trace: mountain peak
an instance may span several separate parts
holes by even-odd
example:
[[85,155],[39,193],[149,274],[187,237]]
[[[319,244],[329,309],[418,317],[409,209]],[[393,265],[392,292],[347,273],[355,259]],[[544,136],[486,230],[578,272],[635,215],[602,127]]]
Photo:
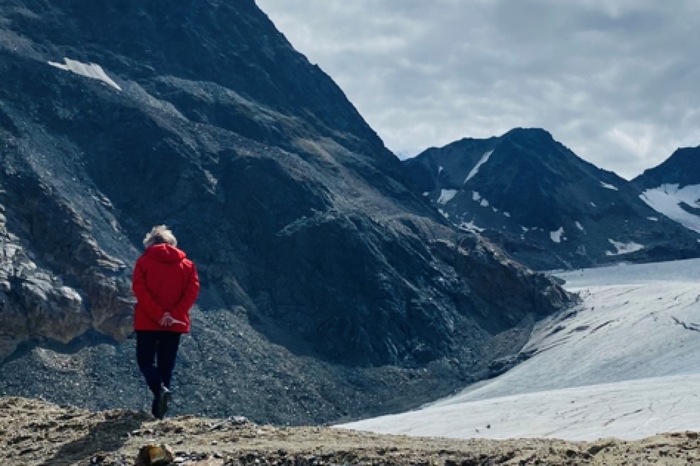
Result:
[[642,189],[651,188],[655,188],[664,184],[677,184],[681,187],[700,184],[700,146],[696,147],[691,147],[679,148],[667,159],[658,166],[645,170],[642,174],[632,180],[632,183]]
[[553,136],[546,130],[542,128],[534,127],[527,128],[521,127],[517,127],[512,129],[507,132],[502,136],[503,138],[514,137],[535,137],[546,138],[551,139],[553,142],[554,140]]

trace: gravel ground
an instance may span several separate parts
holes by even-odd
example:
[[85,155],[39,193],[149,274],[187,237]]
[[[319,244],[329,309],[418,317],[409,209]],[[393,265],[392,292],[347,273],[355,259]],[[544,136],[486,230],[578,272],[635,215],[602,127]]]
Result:
[[248,465],[337,465],[361,464],[372,465],[569,465],[694,464],[700,461],[700,442],[695,432],[665,434],[638,441],[604,439],[594,442],[572,442],[540,439],[494,440],[458,440],[381,435],[324,427],[277,427],[255,424],[244,418],[212,419],[184,416],[155,420],[148,414],[140,411],[120,410],[93,412],[69,406],[61,406],[38,400],[14,397],[0,398],[0,464],[11,466],[52,465],[136,465],[140,450],[149,445],[167,445],[173,453],[171,464],[209,466]]
[[[462,374],[483,371],[484,363],[465,361],[461,368],[448,361],[437,361],[422,368],[402,368],[393,366],[361,368],[346,367],[325,362],[315,355],[296,354],[284,346],[272,343],[247,323],[245,315],[224,311],[197,311],[193,317],[198,329],[182,339],[172,386],[176,394],[171,414],[220,418],[244,416],[260,424],[289,425],[314,425],[345,422],[391,413],[406,411],[426,403],[452,394],[475,380],[463,378]],[[114,343],[99,335],[93,334],[64,345],[49,341],[25,345],[10,358],[0,364],[0,397],[40,398],[58,404],[67,404],[94,411],[114,409],[150,410],[151,396],[135,363],[135,339]]]

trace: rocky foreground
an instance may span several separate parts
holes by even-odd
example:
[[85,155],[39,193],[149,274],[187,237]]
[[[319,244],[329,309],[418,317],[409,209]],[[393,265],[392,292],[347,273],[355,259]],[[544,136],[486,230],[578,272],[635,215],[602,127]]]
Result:
[[[594,442],[570,442],[558,440],[526,439],[497,441],[489,440],[458,440],[379,435],[324,427],[279,427],[256,425],[243,418],[207,419],[184,416],[157,422],[147,413],[123,410],[92,412],[30,399],[12,397],[0,399],[0,465],[108,465],[171,464],[209,466],[250,465],[520,465],[528,464],[565,465],[695,464],[700,461],[700,441],[696,432],[664,434],[638,441],[627,442],[615,439],[604,439]],[[159,455],[143,456],[144,447],[167,445],[173,457],[162,460]]]

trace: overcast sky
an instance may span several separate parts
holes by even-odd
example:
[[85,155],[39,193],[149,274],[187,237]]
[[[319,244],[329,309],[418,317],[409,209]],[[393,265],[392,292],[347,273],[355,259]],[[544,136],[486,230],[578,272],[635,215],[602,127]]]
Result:
[[439,147],[464,137],[483,138],[502,134],[515,127],[542,127],[585,160],[629,179],[666,160],[677,147],[700,146],[700,50],[696,47],[700,32],[700,0],[255,0],[297,50],[331,76],[389,148],[403,159],[432,146]]

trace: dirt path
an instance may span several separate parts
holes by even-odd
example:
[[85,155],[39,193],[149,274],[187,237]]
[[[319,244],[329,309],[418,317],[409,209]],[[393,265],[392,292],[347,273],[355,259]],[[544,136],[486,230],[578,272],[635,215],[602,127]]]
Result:
[[115,465],[134,465],[140,448],[149,444],[167,444],[175,452],[175,464],[207,466],[240,465],[330,465],[334,464],[411,465],[517,465],[525,464],[562,465],[592,464],[597,465],[661,464],[668,465],[700,463],[700,441],[697,433],[690,432],[661,435],[640,441],[628,442],[612,439],[589,443],[537,439],[501,440],[456,440],[378,435],[321,427],[282,428],[256,425],[242,419],[234,418],[223,420],[182,417],[157,421],[146,413],[130,411],[108,411],[96,413],[24,398],[0,398],[0,463],[4,466]]

